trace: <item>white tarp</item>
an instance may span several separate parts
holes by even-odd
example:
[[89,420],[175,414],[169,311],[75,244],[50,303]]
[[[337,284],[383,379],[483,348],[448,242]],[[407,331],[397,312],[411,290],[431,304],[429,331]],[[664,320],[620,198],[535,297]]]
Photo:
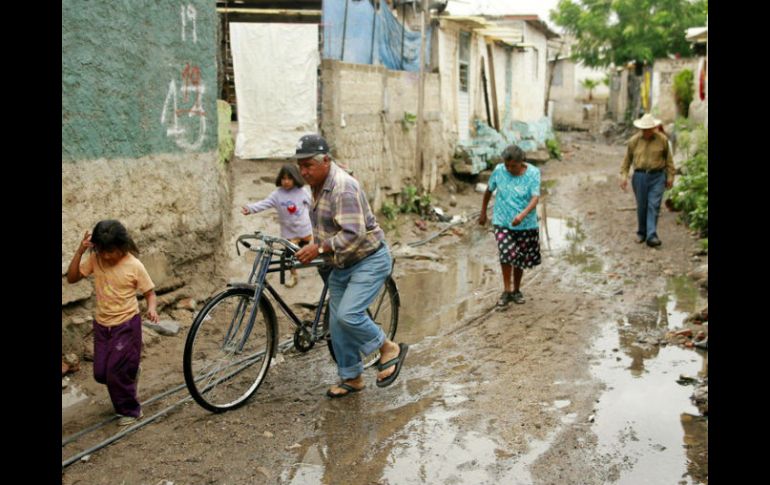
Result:
[[317,24],[304,24],[230,23],[230,32],[237,104],[238,126],[235,148],[236,157],[247,159],[258,158],[278,158],[294,155],[297,142],[302,135],[317,132],[317,70],[319,63]]

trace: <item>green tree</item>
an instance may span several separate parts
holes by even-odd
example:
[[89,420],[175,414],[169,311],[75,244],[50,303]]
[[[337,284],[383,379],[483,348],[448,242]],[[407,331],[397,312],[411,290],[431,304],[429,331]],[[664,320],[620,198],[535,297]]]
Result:
[[573,47],[573,58],[590,67],[620,66],[632,61],[649,63],[668,54],[691,55],[691,48],[685,37],[685,30],[690,27],[705,25],[708,8],[708,0],[560,0],[556,9],[550,11],[550,19],[576,38],[576,43]]
[[592,101],[592,92],[600,83],[598,80],[587,78],[580,81],[581,86],[588,91],[588,101]]

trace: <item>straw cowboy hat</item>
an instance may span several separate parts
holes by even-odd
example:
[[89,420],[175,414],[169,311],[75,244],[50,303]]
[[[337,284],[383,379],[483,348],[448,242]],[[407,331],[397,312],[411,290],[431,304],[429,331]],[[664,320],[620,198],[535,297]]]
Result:
[[636,127],[640,129],[650,129],[654,128],[660,124],[661,124],[661,121],[653,117],[651,114],[648,113],[643,115],[640,119],[634,121],[633,124]]

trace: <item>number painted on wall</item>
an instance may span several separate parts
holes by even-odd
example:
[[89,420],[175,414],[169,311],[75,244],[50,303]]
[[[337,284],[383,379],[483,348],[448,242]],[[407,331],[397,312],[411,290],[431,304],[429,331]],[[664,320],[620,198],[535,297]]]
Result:
[[188,28],[188,22],[189,20],[193,43],[197,43],[197,26],[196,22],[197,16],[197,11],[193,5],[183,5],[180,7],[180,11],[182,26],[181,33],[183,42],[186,42],[186,32]]
[[[206,113],[203,107],[203,97],[205,93],[205,86],[202,81],[201,71],[200,67],[186,63],[181,72],[179,78],[170,79],[160,119],[161,125],[166,127],[166,136],[170,138],[181,148],[190,151],[199,149],[205,140],[206,130]],[[181,26],[181,37],[183,42],[191,41],[197,44],[197,12],[194,6],[189,4],[180,6]],[[188,29],[191,35],[187,35]]]

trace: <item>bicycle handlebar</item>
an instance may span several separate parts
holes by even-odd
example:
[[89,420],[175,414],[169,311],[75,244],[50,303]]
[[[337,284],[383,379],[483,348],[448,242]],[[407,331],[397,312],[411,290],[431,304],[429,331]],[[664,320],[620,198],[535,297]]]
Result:
[[263,234],[258,231],[251,234],[244,234],[238,237],[236,241],[236,250],[238,255],[240,256],[239,243],[251,250],[251,245],[245,240],[252,239],[261,240],[268,244],[275,243],[279,243],[287,249],[290,250],[292,255],[297,252],[300,248],[299,246],[286,239]]

